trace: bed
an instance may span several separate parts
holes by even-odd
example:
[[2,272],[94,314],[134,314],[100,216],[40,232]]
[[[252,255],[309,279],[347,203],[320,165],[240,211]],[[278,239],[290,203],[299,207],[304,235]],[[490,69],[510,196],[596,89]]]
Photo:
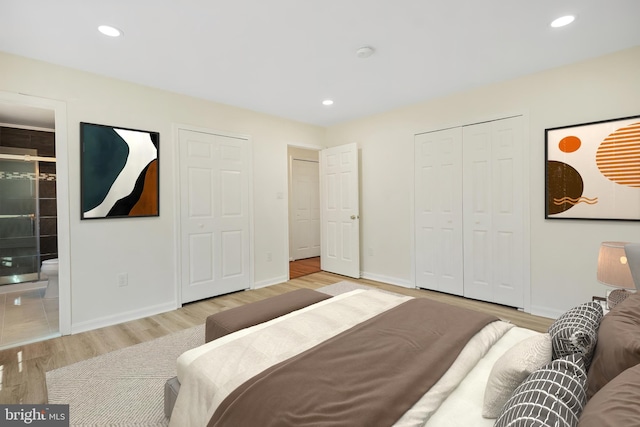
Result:
[[[608,356],[596,351],[597,334],[603,314],[599,303],[586,303],[569,311],[555,322],[546,334],[518,327],[490,316],[420,298],[414,298],[373,290],[357,290],[326,299],[321,298],[308,305],[298,304],[291,310],[275,310],[276,315],[262,314],[242,327],[225,327],[207,343],[181,355],[177,362],[179,392],[171,414],[170,426],[320,426],[324,425],[373,426],[512,426],[577,425],[581,413],[594,413],[587,402],[587,372],[593,358],[593,365],[606,366]],[[618,375],[608,371],[590,391],[592,395]],[[635,317],[640,298],[629,298],[623,303]],[[556,397],[542,406],[539,399],[550,392]],[[635,366],[632,355],[619,369]],[[580,426],[605,426],[610,424],[589,424],[580,419]],[[532,413],[541,420],[532,423]],[[621,387],[629,392],[626,382]]]

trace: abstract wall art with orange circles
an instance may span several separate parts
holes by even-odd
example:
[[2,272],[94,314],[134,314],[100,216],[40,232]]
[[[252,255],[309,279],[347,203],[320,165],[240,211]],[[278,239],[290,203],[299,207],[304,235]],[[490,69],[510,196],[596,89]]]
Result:
[[640,116],[545,129],[546,151],[546,194],[545,219],[580,219],[640,220]]

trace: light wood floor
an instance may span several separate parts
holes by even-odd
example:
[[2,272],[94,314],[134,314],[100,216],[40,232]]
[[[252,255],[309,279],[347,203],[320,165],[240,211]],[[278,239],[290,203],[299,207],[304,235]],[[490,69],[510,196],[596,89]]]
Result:
[[357,280],[325,272],[319,272],[280,284],[254,290],[239,292],[188,304],[177,310],[113,326],[0,351],[0,404],[20,403],[31,404],[42,404],[47,402],[45,372],[112,351],[156,338],[203,323],[210,314],[301,288],[314,289],[344,280],[349,280],[373,287],[416,297],[423,297],[494,314],[505,320],[509,320],[517,325],[545,332],[553,320],[523,313],[511,308],[461,298],[429,291],[404,288],[363,279]]

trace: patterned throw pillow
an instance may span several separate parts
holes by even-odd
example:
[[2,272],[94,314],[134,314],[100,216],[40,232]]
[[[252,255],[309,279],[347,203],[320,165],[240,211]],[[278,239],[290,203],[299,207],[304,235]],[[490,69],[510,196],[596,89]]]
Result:
[[586,394],[585,387],[587,374],[582,356],[577,353],[554,361],[529,375],[521,385],[517,387],[510,399],[506,403],[494,426],[495,427],[576,427],[586,400]]
[[585,303],[571,309],[558,318],[550,327],[547,332],[552,336],[553,360],[575,353],[583,355],[585,363],[588,369],[596,344],[598,328],[603,315],[603,311],[601,305],[594,301]]
[[482,414],[484,418],[497,418],[502,408],[517,387],[525,380],[527,376],[551,362],[552,358],[552,345],[550,335],[545,333],[527,338],[515,345],[502,355],[494,364],[488,379],[485,390]]

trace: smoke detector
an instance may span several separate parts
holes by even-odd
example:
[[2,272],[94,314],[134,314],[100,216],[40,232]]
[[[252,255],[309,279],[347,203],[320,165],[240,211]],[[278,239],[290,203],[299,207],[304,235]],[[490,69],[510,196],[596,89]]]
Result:
[[365,46],[358,49],[357,48],[356,55],[357,57],[362,59],[370,57],[375,52],[374,48],[373,48],[369,46]]

